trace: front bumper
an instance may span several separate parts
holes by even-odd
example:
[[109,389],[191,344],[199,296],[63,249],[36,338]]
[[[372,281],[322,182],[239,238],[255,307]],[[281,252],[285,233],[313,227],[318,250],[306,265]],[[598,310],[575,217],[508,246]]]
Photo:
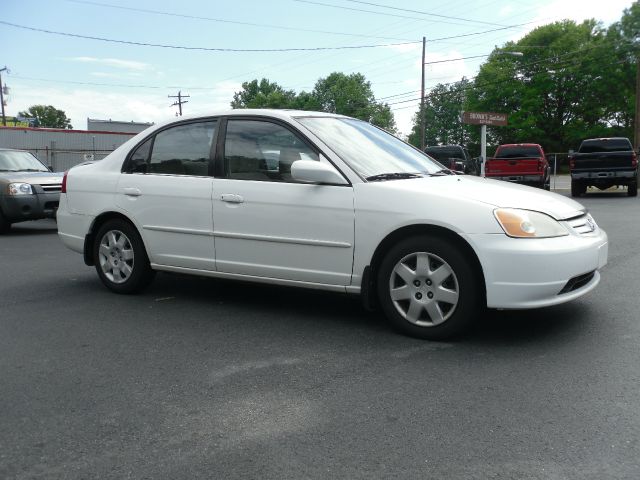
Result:
[[46,218],[55,218],[57,209],[59,205],[60,193],[50,193],[36,192],[38,193],[27,195],[18,195],[14,196],[4,195],[0,197],[0,205],[3,214],[8,221],[12,223],[30,220],[34,220]]
[[575,299],[594,289],[600,281],[599,270],[606,264],[608,255],[608,238],[604,230],[598,229],[594,233],[586,235],[571,234],[564,237],[544,239],[516,239],[500,234],[487,234],[467,235],[467,239],[477,253],[484,272],[488,307],[493,308],[520,309],[543,307],[559,304]]

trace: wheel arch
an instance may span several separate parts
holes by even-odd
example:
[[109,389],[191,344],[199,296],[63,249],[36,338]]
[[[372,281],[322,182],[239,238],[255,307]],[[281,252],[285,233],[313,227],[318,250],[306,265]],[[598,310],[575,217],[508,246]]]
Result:
[[92,223],[87,234],[85,235],[84,246],[84,251],[83,255],[85,264],[88,266],[94,266],[94,262],[92,252],[96,234],[100,227],[109,220],[118,219],[125,221],[133,226],[138,232],[142,240],[144,247],[148,251],[143,237],[140,231],[134,222],[127,216],[121,212],[113,211],[108,211],[102,213],[95,218]]
[[361,291],[362,291],[364,304],[369,309],[373,309],[377,306],[376,293],[376,282],[378,271],[386,253],[398,242],[409,237],[422,235],[435,236],[446,239],[457,246],[470,260],[474,270],[478,273],[481,284],[481,292],[484,304],[486,304],[486,286],[484,272],[478,256],[472,247],[465,239],[455,232],[447,228],[435,225],[423,224],[411,225],[402,227],[388,234],[379,244],[374,252],[369,264],[365,269]]

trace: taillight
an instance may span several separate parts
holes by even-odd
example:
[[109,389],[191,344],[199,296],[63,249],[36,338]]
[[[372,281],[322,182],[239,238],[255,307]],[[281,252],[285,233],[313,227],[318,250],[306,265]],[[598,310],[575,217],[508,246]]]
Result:
[[632,166],[635,167],[638,165],[637,158],[637,156],[635,152],[633,152],[632,159]]
[[574,169],[575,167],[575,161],[574,157],[569,157],[569,163],[570,169]]
[[65,171],[62,182],[61,189],[61,193],[66,193],[67,179],[68,171]]

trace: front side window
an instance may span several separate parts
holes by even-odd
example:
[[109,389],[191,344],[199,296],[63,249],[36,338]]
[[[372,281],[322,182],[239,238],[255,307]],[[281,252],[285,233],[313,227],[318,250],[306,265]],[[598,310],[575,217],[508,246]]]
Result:
[[356,172],[364,178],[370,178],[387,174],[400,176],[405,175],[437,174],[442,171],[443,166],[435,162],[426,154],[412,147],[390,134],[363,121],[348,118],[330,117],[299,117],[299,121],[317,136]]
[[209,175],[210,154],[217,121],[206,121],[179,125],[162,130],[139,146],[130,155],[126,169],[127,173],[170,174],[177,175],[204,176]]
[[266,121],[229,119],[227,125],[224,147],[224,165],[227,178],[247,180],[295,182],[291,176],[291,164],[297,160],[312,160],[319,161],[319,155],[313,150],[295,134],[283,126]]

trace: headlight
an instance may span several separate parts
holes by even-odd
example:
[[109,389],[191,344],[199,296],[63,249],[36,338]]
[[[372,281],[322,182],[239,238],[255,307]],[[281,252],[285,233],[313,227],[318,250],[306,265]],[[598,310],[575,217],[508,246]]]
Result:
[[30,184],[26,183],[10,183],[8,186],[8,195],[26,195],[33,194],[33,190]]
[[566,228],[553,218],[545,214],[533,211],[507,208],[501,208],[494,211],[494,215],[504,231],[508,236],[516,238],[544,238],[564,236],[569,234]]

